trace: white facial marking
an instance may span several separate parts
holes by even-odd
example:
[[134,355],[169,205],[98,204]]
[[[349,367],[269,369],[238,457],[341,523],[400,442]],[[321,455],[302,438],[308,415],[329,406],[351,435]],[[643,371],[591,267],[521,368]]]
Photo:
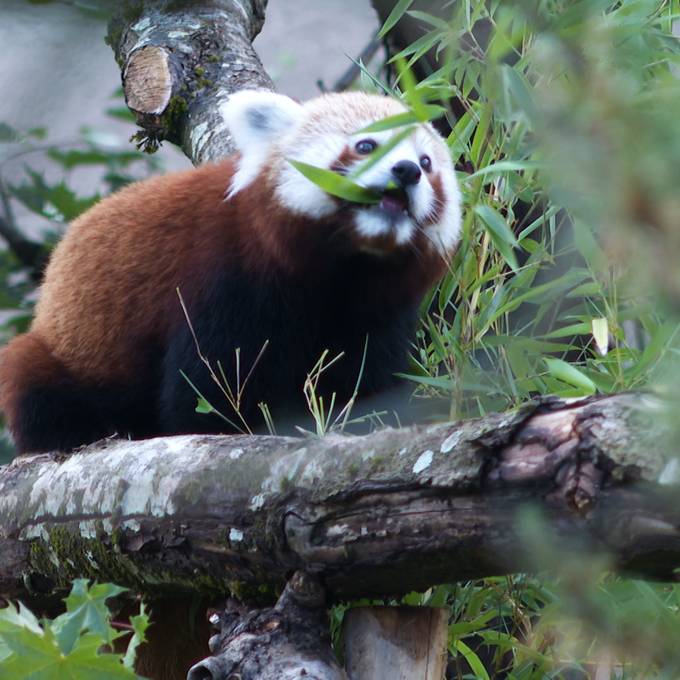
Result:
[[411,221],[407,219],[404,219],[397,223],[396,228],[396,243],[399,245],[406,245],[413,237],[415,229]]
[[[301,105],[284,96],[262,91],[242,91],[231,96],[220,110],[242,156],[230,186],[229,198],[240,192],[264,172],[272,180],[277,201],[293,213],[316,219],[328,217],[337,210],[337,201],[300,173],[287,160],[292,159],[327,169],[333,167],[346,149],[353,149],[358,141],[372,138],[380,147],[401,132],[401,128],[371,133],[356,132],[371,123],[406,110],[398,101],[385,97],[352,93],[322,96]],[[423,155],[429,156],[432,164],[431,172],[422,171],[419,181],[407,186],[408,210],[402,215],[392,204],[392,210],[378,205],[356,207],[348,215],[357,234],[367,241],[366,246],[370,251],[370,241],[392,234],[396,246],[407,247],[419,232],[424,232],[431,245],[444,255],[450,252],[458,240],[461,220],[460,193],[448,150],[444,141],[429,124],[419,126],[375,164],[355,179],[358,184],[381,191],[394,179],[393,168],[399,161],[411,161],[419,166]],[[346,170],[351,173],[363,160],[349,162]],[[439,197],[431,183],[435,178],[441,189]]]
[[373,238],[387,235],[390,230],[390,224],[386,221],[384,217],[373,210],[367,209],[361,209],[354,212],[356,228],[359,234],[366,238]]
[[[419,181],[405,189],[409,199],[408,209],[410,216],[396,222],[387,215],[364,209],[362,216],[356,220],[358,233],[366,238],[385,235],[393,229],[397,245],[406,245],[413,239],[417,231],[416,225],[430,221],[438,213],[440,220],[427,226],[425,231],[432,245],[443,253],[448,252],[457,241],[460,221],[459,195],[457,185],[447,150],[434,132],[420,127],[410,136],[400,142],[375,164],[356,178],[357,184],[382,190],[393,177],[392,169],[397,162],[407,160],[420,166],[420,160],[423,155],[429,156],[432,162],[432,170],[430,174],[423,170]],[[399,130],[374,133],[361,133],[350,136],[349,142],[353,147],[359,140],[372,139],[380,145],[386,144]],[[443,204],[437,196],[430,180],[434,175],[440,179],[444,196]],[[359,161],[350,170],[354,169],[363,161]]]

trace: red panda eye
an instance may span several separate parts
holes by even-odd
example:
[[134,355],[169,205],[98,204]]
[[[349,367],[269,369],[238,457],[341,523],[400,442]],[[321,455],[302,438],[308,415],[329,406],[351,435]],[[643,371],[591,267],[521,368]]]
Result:
[[377,147],[377,142],[371,139],[364,139],[356,143],[355,148],[358,153],[364,155],[369,154],[374,151]]
[[420,159],[420,164],[423,170],[427,171],[425,172],[430,172],[432,168],[432,163],[430,157],[427,155],[423,155]]

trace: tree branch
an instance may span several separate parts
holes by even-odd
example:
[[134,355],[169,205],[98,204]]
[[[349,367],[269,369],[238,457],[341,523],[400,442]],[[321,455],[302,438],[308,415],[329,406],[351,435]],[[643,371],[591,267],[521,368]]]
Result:
[[390,596],[438,583],[532,568],[532,560],[517,534],[517,515],[528,502],[540,506],[555,537],[580,536],[612,554],[618,567],[651,577],[672,578],[680,561],[680,509],[677,503],[678,462],[670,444],[663,442],[649,397],[620,395],[570,403],[550,401],[510,414],[491,415],[476,421],[381,431],[362,437],[332,435],[322,439],[245,436],[183,436],[135,442],[112,440],[94,445],[68,457],[45,455],[20,458],[0,470],[0,592],[16,597],[31,588],[38,594],[65,587],[71,578],[84,576],[117,582],[148,594],[191,590],[214,596],[229,591],[240,597],[267,587],[273,594],[297,568],[318,574],[333,598]]
[[137,136],[140,144],[152,152],[163,139],[180,145],[186,155],[196,164],[221,158],[233,150],[228,131],[219,111],[219,105],[229,94],[244,88],[273,89],[273,85],[251,44],[263,25],[267,0],[196,0],[192,2],[171,2],[167,0],[138,0],[135,11],[131,11],[128,3],[120,3],[120,9],[110,23],[107,41],[112,47],[121,68],[126,101],[144,131]]

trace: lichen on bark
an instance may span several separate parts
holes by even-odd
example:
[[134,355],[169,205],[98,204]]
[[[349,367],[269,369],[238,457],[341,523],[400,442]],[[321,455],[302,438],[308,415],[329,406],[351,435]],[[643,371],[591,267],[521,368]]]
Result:
[[251,44],[263,25],[266,0],[209,0],[189,2],[170,2],[166,0],[140,0],[121,3],[110,23],[107,40],[114,50],[121,72],[126,100],[142,129],[134,137],[140,147],[153,152],[165,140],[181,146],[186,155],[196,164],[225,156],[233,149],[228,130],[221,116],[219,104],[233,92],[245,87],[257,89],[273,89],[273,85]]

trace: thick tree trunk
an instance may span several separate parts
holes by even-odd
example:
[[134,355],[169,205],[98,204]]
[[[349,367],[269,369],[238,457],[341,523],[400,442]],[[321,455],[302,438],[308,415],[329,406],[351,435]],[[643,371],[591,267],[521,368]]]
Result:
[[143,130],[137,137],[141,145],[152,152],[163,139],[176,143],[195,164],[220,158],[233,150],[228,130],[221,116],[219,104],[232,93],[244,88],[273,89],[272,84],[251,44],[263,25],[267,0],[198,0],[191,2],[169,2],[165,0],[139,0],[136,11],[130,11],[128,3],[120,3],[120,8],[109,26],[108,41],[114,50],[121,69],[126,101]]
[[318,575],[333,598],[385,596],[427,587],[435,583],[531,568],[533,559],[517,536],[517,515],[529,502],[541,508],[555,537],[581,535],[612,555],[619,567],[652,577],[673,578],[680,561],[680,510],[676,498],[680,466],[674,450],[657,431],[652,399],[629,394],[569,403],[551,401],[510,414],[492,415],[476,421],[381,431],[362,437],[333,435],[320,439],[232,436],[184,436],[135,442],[108,440],[66,458],[46,455],[21,458],[0,469],[0,592],[14,596],[63,588],[76,575],[114,581],[146,593],[192,591],[211,596],[230,591],[238,596],[280,589],[291,572],[301,568]]

